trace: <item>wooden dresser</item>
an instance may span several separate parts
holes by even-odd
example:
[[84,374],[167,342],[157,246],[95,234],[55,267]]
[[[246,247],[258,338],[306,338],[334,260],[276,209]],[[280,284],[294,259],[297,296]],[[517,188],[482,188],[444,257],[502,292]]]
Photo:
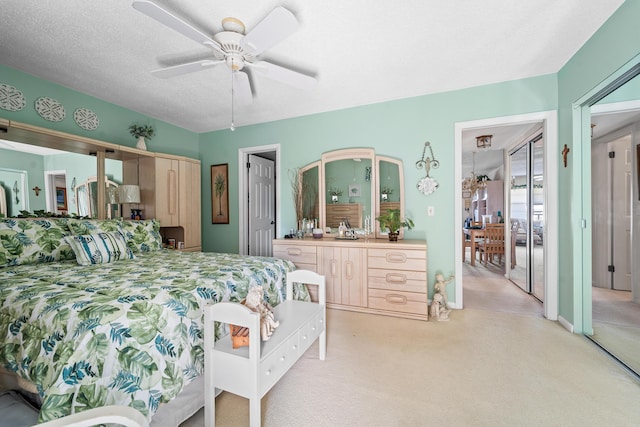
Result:
[[[400,317],[427,320],[428,312],[426,242],[421,240],[401,240],[397,242],[390,242],[386,239],[361,239],[353,241],[336,240],[332,237],[324,237],[320,239],[307,238],[303,239],[277,239],[273,241],[273,256],[290,260],[299,268],[311,270],[326,276],[327,307]],[[310,287],[312,299],[317,300],[314,289]]]

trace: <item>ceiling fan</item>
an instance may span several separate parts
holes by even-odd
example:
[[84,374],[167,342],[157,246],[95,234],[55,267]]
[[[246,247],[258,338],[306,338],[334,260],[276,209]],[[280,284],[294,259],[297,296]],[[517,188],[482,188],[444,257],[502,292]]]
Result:
[[152,2],[147,0],[134,0],[133,7],[137,10],[187,37],[212,49],[212,58],[177,65],[152,71],[155,76],[162,78],[168,78],[202,70],[223,63],[227,65],[232,72],[232,102],[241,106],[251,104],[253,100],[249,78],[243,68],[251,68],[253,73],[305,90],[311,90],[317,82],[315,78],[257,58],[263,52],[290,35],[298,28],[298,23],[294,15],[284,7],[278,7],[273,10],[245,36],[245,25],[238,19],[231,17],[222,19],[223,30],[210,37],[187,22]]

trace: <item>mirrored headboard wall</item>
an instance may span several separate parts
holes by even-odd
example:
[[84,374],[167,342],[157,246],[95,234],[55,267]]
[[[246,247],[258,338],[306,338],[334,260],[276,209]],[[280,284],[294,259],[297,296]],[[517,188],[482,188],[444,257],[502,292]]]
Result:
[[[355,229],[363,229],[369,219],[374,237],[383,237],[387,235],[386,230],[381,230],[375,218],[390,209],[398,209],[404,218],[404,174],[402,161],[390,157],[377,155],[372,148],[350,148],[323,153],[321,159],[299,169],[299,182],[302,201],[302,217],[310,219],[318,218],[319,226],[335,234],[341,221]],[[403,237],[403,229],[399,236]]]

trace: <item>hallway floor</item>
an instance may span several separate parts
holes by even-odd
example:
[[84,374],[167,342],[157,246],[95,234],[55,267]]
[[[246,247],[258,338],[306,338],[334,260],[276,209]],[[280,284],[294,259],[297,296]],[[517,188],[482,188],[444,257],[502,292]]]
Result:
[[[631,302],[631,292],[617,291],[593,287],[593,325],[594,333],[591,338],[610,352],[637,373],[640,372],[640,305]],[[463,263],[463,298],[464,308],[501,312],[530,316],[543,317],[544,311],[542,303],[532,296],[527,294],[516,285],[504,277],[504,259],[501,265],[488,263],[486,267],[477,260],[474,268],[467,262]]]

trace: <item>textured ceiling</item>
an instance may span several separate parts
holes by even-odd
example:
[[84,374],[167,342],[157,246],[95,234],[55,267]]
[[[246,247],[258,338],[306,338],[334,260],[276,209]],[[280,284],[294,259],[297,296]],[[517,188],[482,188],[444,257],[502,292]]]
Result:
[[[317,77],[318,83],[313,91],[305,92],[257,75],[250,75],[254,104],[236,112],[236,126],[265,122],[368,104],[557,72],[567,61],[621,4],[624,0],[483,0],[407,0],[392,2],[377,0],[326,1],[220,0],[158,1],[159,4],[211,36],[221,30],[220,20],[229,15],[243,20],[249,31],[276,6],[282,5],[294,13],[300,23],[298,31],[263,54],[261,58]],[[210,50],[160,24],[132,8],[132,0],[3,0],[0,12],[0,63],[104,100],[199,133],[230,127],[230,77],[227,67],[220,65],[203,71],[169,79],[159,79],[149,73],[154,69],[209,57]]]

